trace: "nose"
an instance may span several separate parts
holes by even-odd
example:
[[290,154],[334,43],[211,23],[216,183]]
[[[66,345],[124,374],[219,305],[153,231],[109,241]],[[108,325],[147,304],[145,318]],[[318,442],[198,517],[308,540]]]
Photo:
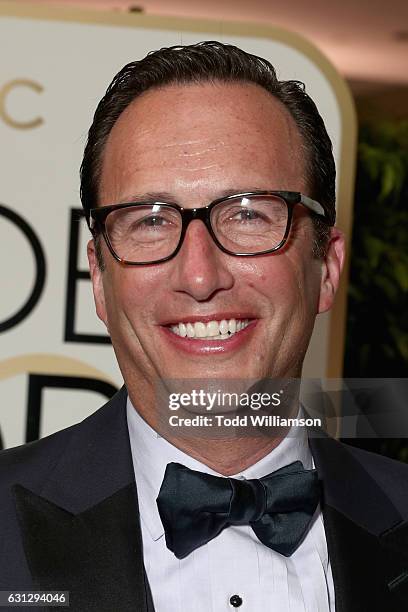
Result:
[[228,266],[231,256],[225,254],[217,247],[203,222],[199,220],[192,220],[188,226],[181,249],[174,259],[174,267],[172,275],[172,285],[174,290],[186,293],[198,301],[205,301],[209,299],[218,291],[230,289],[234,283],[234,277]]

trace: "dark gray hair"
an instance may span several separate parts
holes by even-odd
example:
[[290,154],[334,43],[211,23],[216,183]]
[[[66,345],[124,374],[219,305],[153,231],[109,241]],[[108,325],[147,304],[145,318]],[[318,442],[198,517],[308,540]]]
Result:
[[[103,153],[107,138],[116,121],[129,104],[143,92],[170,84],[184,84],[210,82],[246,82],[259,85],[280,101],[287,109],[295,121],[304,142],[306,157],[306,168],[309,192],[308,196],[320,202],[327,214],[331,225],[335,220],[335,166],[330,139],[315,104],[306,92],[304,84],[296,80],[279,81],[272,63],[262,58],[248,53],[235,46],[213,41],[207,41],[192,45],[170,47],[152,52],[142,59],[128,64],[116,75],[98,105],[90,128],[81,166],[81,184],[80,193],[85,215],[89,219],[89,210],[97,206],[99,185]],[[317,217],[313,217],[315,232],[314,254],[318,257],[324,255],[330,231],[328,225]]]

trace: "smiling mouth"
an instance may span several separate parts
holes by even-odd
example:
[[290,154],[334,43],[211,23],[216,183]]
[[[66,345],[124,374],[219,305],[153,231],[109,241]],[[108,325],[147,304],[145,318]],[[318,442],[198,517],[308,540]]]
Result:
[[182,322],[168,326],[168,329],[176,335],[184,338],[188,338],[194,340],[208,340],[213,341],[222,340],[226,340],[244,329],[250,324],[253,319],[233,319],[212,320],[208,322],[199,321],[193,322]]

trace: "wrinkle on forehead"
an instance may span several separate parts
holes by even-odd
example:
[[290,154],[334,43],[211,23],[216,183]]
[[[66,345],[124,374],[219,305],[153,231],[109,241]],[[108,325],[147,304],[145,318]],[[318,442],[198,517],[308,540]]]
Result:
[[[181,159],[184,165],[187,160],[196,161],[202,159],[220,151],[220,149],[224,149],[227,148],[223,141],[219,141],[214,143],[213,139],[206,139],[208,140],[197,141],[193,143],[191,142],[181,142],[165,145],[165,148],[172,150],[174,160]],[[217,164],[210,164],[202,167],[204,169],[213,167]],[[193,168],[186,167],[186,170],[193,170]]]
[[[188,147],[193,147],[194,145],[203,146],[203,142],[201,138],[197,140],[189,140],[185,141],[182,143],[166,143],[164,146],[165,148],[170,149],[176,147],[183,147],[188,150]],[[209,143],[205,148],[207,150],[214,150],[217,148],[214,144],[212,147]],[[219,140],[217,144],[221,145],[225,145],[225,142]],[[187,150],[186,153],[187,155]]]

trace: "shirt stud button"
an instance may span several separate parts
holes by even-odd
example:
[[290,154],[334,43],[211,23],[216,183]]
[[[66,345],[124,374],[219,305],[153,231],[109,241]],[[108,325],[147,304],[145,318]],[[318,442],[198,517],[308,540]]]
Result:
[[236,594],[231,596],[229,601],[232,607],[237,608],[241,606],[243,602],[243,599],[238,595]]

